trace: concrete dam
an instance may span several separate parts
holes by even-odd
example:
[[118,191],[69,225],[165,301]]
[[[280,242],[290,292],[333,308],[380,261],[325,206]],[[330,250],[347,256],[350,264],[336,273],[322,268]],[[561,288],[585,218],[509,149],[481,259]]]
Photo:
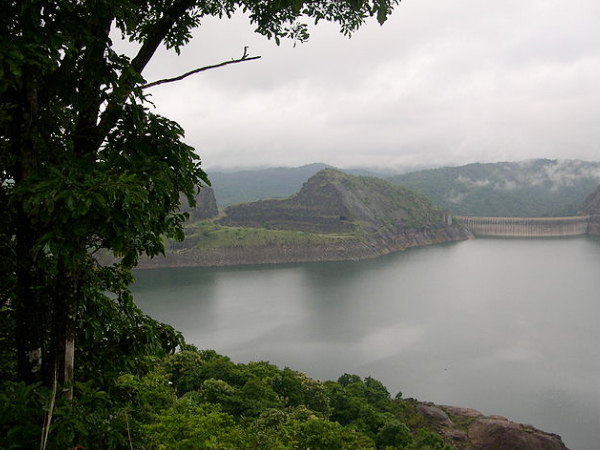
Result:
[[588,227],[593,221],[594,216],[550,217],[520,218],[522,217],[485,217],[463,216],[455,216],[454,219],[461,223],[477,237],[499,237],[522,238],[547,237],[558,237],[579,236],[588,234]]

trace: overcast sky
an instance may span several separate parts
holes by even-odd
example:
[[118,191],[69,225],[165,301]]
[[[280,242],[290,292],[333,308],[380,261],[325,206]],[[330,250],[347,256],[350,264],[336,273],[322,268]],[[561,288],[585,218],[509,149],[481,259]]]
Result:
[[515,0],[493,1],[471,0],[403,0],[382,28],[373,20],[347,40],[333,25],[322,23],[311,29],[311,40],[294,48],[291,41],[278,46],[255,33],[245,18],[205,21],[179,57],[172,52],[161,52],[145,73],[147,81],[177,75],[192,69],[241,56],[244,47],[263,58],[196,75],[178,83],[154,87],[150,91],[158,112],[179,122],[186,131],[186,141],[196,148],[206,168],[292,166],[321,162],[340,167],[365,167],[394,168],[467,164],[471,162],[517,161],[532,158],[600,160],[600,0]]

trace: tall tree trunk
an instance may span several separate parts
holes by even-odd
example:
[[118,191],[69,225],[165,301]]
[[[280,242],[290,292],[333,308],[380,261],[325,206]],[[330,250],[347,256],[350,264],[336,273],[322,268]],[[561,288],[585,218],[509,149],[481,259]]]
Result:
[[[42,380],[43,344],[44,342],[46,309],[47,305],[44,301],[44,281],[35,250],[38,239],[43,231],[35,221],[24,209],[22,204],[17,204],[16,241],[17,274],[15,308],[16,306],[16,336],[18,377],[29,384]],[[23,106],[16,109],[10,132],[11,138],[12,154],[17,155],[15,183],[17,185],[28,180],[39,164],[39,152],[35,144],[35,118],[37,114],[37,91],[32,83],[27,83],[21,91],[13,93]]]
[[18,359],[18,378],[28,383],[42,381],[43,343],[44,338],[46,310],[47,304],[43,301],[44,289],[42,279],[33,254],[33,246],[37,239],[37,232],[33,228],[31,223],[23,212],[19,212],[17,234],[17,293],[15,301],[16,311],[16,340]]
[[80,255],[70,255],[73,259],[66,264],[59,263],[53,302],[54,306],[52,320],[51,358],[53,371],[56,370],[56,382],[64,388],[63,395],[71,400],[73,394],[75,343],[75,338],[78,315],[77,316],[80,294],[80,279],[82,267],[84,260]]

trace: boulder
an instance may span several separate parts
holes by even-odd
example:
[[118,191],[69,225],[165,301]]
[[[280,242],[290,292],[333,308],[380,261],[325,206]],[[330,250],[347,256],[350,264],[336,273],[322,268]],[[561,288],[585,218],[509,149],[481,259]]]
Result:
[[554,434],[546,433],[529,425],[518,424],[501,417],[487,417],[476,419],[468,428],[468,438],[474,448],[478,450],[567,450],[560,437]]
[[558,435],[544,432],[530,425],[518,424],[500,416],[486,416],[475,409],[451,406],[439,406],[432,403],[424,403],[418,402],[417,409],[430,426],[447,440],[453,442],[457,449],[466,450],[568,450]]

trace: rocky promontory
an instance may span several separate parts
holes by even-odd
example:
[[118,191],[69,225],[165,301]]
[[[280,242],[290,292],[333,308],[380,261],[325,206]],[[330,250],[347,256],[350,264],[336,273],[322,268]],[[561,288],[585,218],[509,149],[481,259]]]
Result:
[[600,235],[600,186],[587,197],[582,207],[582,213],[591,216],[588,226],[587,233],[589,235]]
[[[449,217],[424,196],[377,178],[352,176],[334,169],[324,169],[309,179],[298,193],[286,199],[260,201],[227,207],[219,218],[193,222],[186,228],[186,240],[181,243],[171,243],[165,256],[142,261],[140,268],[158,267],[215,266],[368,259],[413,247],[470,239],[471,233]],[[211,193],[197,203],[199,208],[205,208],[206,201],[212,204]],[[191,209],[191,217],[199,216]]]
[[416,408],[424,420],[428,427],[435,430],[458,449],[465,450],[568,450],[558,435],[542,431],[530,425],[516,423],[500,416],[486,416],[482,413],[474,409],[451,406],[441,406],[430,403],[415,402]]

